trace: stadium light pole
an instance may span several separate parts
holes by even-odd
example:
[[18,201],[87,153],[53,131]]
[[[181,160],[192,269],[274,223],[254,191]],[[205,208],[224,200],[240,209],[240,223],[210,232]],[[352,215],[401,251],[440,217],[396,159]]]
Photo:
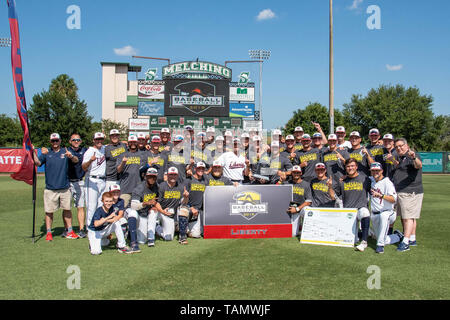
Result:
[[260,60],[260,64],[259,89],[259,119],[262,119],[262,64],[263,60],[266,60],[270,58],[271,52],[270,50],[265,50],[259,49],[257,50],[249,50],[249,54],[251,59],[256,59]]
[[0,38],[0,47],[10,47],[11,45],[11,38]]
[[333,5],[333,1],[329,0],[329,108],[330,126],[329,133],[334,133],[334,72],[333,68],[334,63],[333,56],[333,10],[332,12]]

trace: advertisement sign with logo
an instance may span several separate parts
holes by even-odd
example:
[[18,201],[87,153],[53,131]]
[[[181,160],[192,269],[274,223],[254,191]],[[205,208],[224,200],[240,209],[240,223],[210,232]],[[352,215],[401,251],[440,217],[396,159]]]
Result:
[[353,247],[355,239],[357,224],[356,226],[357,209],[345,208],[319,208],[305,207],[305,214],[304,216],[300,243],[348,247]]
[[250,78],[250,72],[246,71],[244,71],[240,73],[238,83],[241,84],[245,84],[249,82]]
[[155,80],[157,76],[157,70],[159,69],[155,68],[149,68],[146,72],[145,74],[146,78],[145,80]]
[[422,162],[423,166],[421,171],[425,173],[430,172],[443,172],[444,167],[443,166],[443,153],[441,152],[419,152]]
[[165,97],[164,93],[165,85],[164,87],[165,82],[160,80],[150,81],[142,80],[138,80],[138,99],[146,99],[159,100],[163,101]]
[[262,132],[263,128],[263,125],[262,120],[243,120],[243,127],[244,131],[249,131],[251,127],[252,128],[257,128],[258,130],[258,132]]
[[150,121],[148,118],[144,119],[129,118],[129,130],[135,130],[140,131],[138,130],[148,131],[150,127]]
[[254,115],[255,108],[255,104],[253,103],[230,103],[230,111],[229,116],[232,117],[253,117]]
[[0,151],[0,172],[3,173],[14,173],[19,171],[23,161],[25,153],[24,153],[23,149],[19,148],[20,149],[14,148],[1,148]]
[[186,79],[184,80],[165,80],[165,115],[193,115],[227,117],[229,112],[228,108],[229,96],[228,81],[224,80],[192,80]]
[[231,82],[229,83],[230,88],[229,97],[230,101],[252,102],[256,101],[255,100],[255,84],[251,82],[247,83],[243,83]]
[[290,238],[292,235],[292,228],[289,215],[286,210],[292,200],[292,185],[263,186],[259,185],[242,185],[237,187],[231,186],[208,186],[205,191],[204,196],[204,238]]
[[138,101],[138,115],[141,116],[160,115],[164,115],[164,102],[152,101]]

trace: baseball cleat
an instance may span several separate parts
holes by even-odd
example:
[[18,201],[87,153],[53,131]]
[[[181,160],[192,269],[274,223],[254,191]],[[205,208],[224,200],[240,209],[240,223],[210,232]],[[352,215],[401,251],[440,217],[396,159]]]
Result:
[[67,233],[67,229],[65,229],[61,235],[61,237],[65,238],[66,237],[68,232]]
[[46,241],[53,241],[52,233],[50,232],[48,232],[46,236]]
[[80,238],[84,238],[88,235],[87,234],[84,230],[80,230],[78,234],[78,237]]
[[405,243],[402,240],[398,246],[397,251],[402,252],[410,250],[410,249],[409,245]]
[[73,231],[69,232],[71,233],[66,233],[68,234],[64,237],[67,239],[77,239],[80,237]]
[[384,246],[377,246],[375,252],[380,254],[383,253],[384,253]]
[[360,244],[358,246],[357,245],[355,249],[362,252],[367,248],[367,241],[363,240],[362,240]]
[[130,253],[140,253],[141,251],[138,245],[136,244],[132,246],[130,251],[132,252]]
[[185,239],[181,239],[183,240],[179,240],[179,244],[183,245],[187,245],[188,243],[189,242]]
[[412,241],[409,241],[409,246],[417,246],[417,244],[416,240]]
[[155,245],[154,241],[148,241],[148,247],[154,247]]
[[119,253],[124,253],[128,254],[133,252],[132,251],[128,246],[123,246],[125,247],[119,248],[117,249]]

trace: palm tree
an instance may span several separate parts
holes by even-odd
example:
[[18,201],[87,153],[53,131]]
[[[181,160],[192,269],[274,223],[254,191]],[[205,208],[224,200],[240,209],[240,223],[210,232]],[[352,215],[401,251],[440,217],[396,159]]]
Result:
[[50,91],[55,91],[62,94],[63,95],[72,101],[76,100],[78,97],[77,93],[78,89],[77,85],[75,83],[74,79],[69,77],[67,74],[61,74],[51,81],[50,88],[49,86]]

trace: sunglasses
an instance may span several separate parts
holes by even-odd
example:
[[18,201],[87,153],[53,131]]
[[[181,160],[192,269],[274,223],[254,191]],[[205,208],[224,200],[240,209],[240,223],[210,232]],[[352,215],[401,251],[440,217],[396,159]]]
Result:
[[58,139],[53,139],[55,140],[50,140],[51,143],[55,143],[61,141]]
[[73,139],[70,141],[79,142],[82,140],[80,139]]

